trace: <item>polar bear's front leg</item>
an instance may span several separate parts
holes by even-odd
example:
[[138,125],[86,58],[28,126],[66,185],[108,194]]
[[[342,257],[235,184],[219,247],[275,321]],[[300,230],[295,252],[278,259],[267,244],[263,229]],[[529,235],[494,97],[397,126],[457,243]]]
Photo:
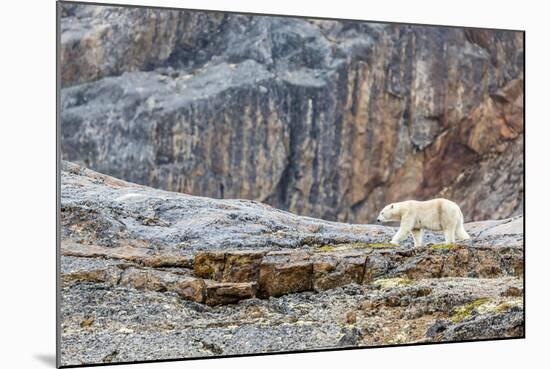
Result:
[[411,231],[414,241],[414,245],[415,247],[419,247],[422,246],[423,242],[423,229],[415,229]]
[[408,232],[412,231],[414,224],[414,218],[412,217],[408,217],[404,216],[401,221],[401,224],[399,229],[390,242],[392,244],[399,245],[399,242],[405,238],[407,236]]

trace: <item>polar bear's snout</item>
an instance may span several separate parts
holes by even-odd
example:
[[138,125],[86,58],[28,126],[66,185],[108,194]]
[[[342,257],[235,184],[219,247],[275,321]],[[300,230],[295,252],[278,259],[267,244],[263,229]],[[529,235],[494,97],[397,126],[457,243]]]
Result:
[[394,204],[390,204],[382,209],[377,218],[376,217],[376,222],[378,223],[382,223],[391,221],[398,220],[398,215],[395,211],[394,206]]

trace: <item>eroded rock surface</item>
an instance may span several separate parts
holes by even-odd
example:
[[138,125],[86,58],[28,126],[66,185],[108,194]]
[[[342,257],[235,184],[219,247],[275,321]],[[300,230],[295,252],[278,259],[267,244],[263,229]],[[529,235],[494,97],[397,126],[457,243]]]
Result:
[[523,217],[466,224],[472,242],[450,245],[442,244],[442,235],[428,232],[426,246],[414,249],[411,238],[399,247],[386,244],[397,229],[390,227],[337,223],[293,215],[253,201],[213,199],[163,191],[128,183],[63,161],[61,177],[62,360],[64,365],[206,356],[419,342],[437,342],[486,338],[523,336]]
[[61,4],[61,143],[62,157],[116,177],[162,189],[215,198],[243,198],[257,200],[297,214],[348,222],[371,222],[385,203],[411,198],[422,199],[442,196],[459,202],[467,220],[503,219],[523,212],[523,34],[518,32],[302,19],[231,14]]

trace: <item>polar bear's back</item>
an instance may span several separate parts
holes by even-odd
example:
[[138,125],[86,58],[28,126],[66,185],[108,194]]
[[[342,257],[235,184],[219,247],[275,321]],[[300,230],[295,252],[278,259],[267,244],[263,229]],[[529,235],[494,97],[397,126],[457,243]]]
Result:
[[411,200],[403,202],[403,205],[413,211],[416,219],[415,223],[415,227],[421,228],[425,228],[437,231],[449,228],[453,228],[463,222],[463,217],[459,206],[455,203],[449,200],[442,198],[431,199],[433,200],[421,201]]

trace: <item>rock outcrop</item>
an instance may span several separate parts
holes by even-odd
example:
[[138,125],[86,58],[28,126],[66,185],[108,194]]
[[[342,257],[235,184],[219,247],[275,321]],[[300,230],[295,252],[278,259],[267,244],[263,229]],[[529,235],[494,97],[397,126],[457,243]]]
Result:
[[338,223],[294,215],[251,200],[221,200],[163,191],[119,180],[64,161],[61,170],[61,312],[61,345],[63,365],[116,362],[358,346],[375,346],[400,343],[435,342],[524,336],[523,291],[523,217],[466,224],[472,240],[463,244],[441,244],[442,236],[428,232],[426,247],[414,248],[410,239],[398,247],[386,243],[397,229],[390,227]]
[[192,255],[184,255],[177,258],[171,255],[150,256],[145,251],[140,258],[132,248],[124,248],[130,253],[130,257],[120,252],[97,253],[97,246],[75,245],[64,241],[62,251],[63,256],[102,257],[131,262],[92,268],[64,274],[63,279],[68,283],[88,281],[105,283],[113,287],[120,285],[151,291],[173,291],[185,299],[212,305],[231,303],[258,296],[265,298],[306,291],[321,291],[351,284],[367,284],[383,279],[402,279],[411,280],[448,277],[497,278],[511,276],[519,278],[523,277],[523,248],[520,240],[501,246],[430,245],[413,249],[388,245],[382,246],[375,244],[342,244],[329,251],[334,246],[325,246],[321,249],[274,251],[199,251]]
[[293,213],[346,222],[365,222],[373,219],[385,203],[412,197],[419,199],[443,196],[459,202],[467,220],[501,219],[520,214],[523,209],[523,34],[519,32],[304,19],[186,11],[174,11],[61,4],[61,146],[63,158],[129,181],[167,190],[209,197],[254,199]]

